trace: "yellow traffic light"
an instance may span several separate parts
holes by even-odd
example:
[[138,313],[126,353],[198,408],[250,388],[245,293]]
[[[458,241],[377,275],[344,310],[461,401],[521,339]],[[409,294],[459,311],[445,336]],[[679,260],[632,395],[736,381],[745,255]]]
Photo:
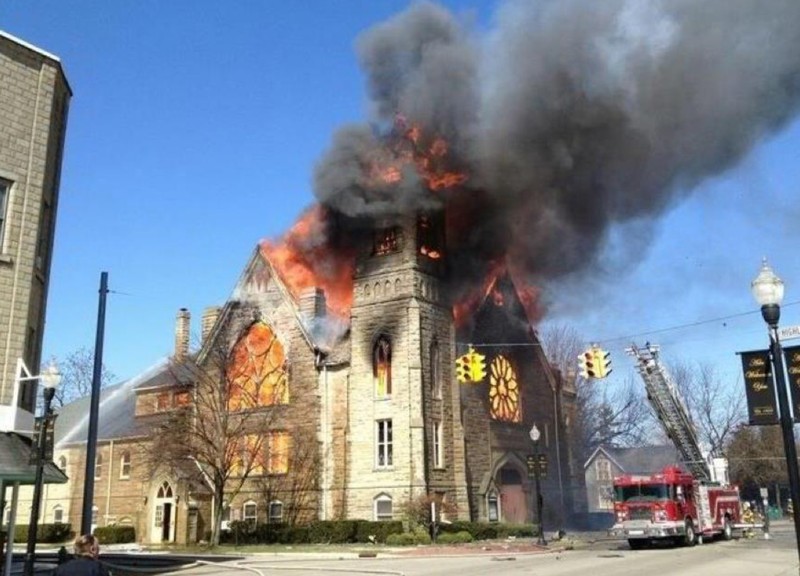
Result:
[[456,375],[459,382],[465,383],[469,382],[474,383],[478,383],[484,380],[486,376],[486,371],[485,356],[477,352],[470,346],[468,352],[456,359]]
[[605,378],[612,372],[610,356],[610,352],[608,352],[599,347],[593,347],[594,364],[596,367],[597,378]]
[[584,379],[595,378],[597,377],[596,368],[596,362],[593,349],[589,349],[578,356],[579,364],[580,374]]

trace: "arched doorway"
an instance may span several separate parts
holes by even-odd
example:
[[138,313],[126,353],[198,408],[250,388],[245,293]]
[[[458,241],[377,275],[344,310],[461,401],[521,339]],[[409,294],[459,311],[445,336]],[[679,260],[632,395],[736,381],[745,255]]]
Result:
[[509,523],[523,523],[527,521],[528,517],[526,500],[526,496],[521,473],[513,466],[507,464],[498,471],[496,481],[500,490],[502,521]]
[[151,534],[151,542],[155,543],[168,542],[174,542],[175,536],[176,500],[173,489],[169,482],[165,480],[156,490],[154,501],[153,520]]

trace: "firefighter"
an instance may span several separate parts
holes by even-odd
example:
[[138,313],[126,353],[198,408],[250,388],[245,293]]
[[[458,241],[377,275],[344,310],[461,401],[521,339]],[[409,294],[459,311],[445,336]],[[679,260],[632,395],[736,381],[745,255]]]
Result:
[[743,538],[753,538],[754,534],[752,525],[755,523],[755,515],[753,510],[749,502],[744,502],[743,507],[742,522],[745,524],[750,524],[750,527],[744,528],[743,533]]

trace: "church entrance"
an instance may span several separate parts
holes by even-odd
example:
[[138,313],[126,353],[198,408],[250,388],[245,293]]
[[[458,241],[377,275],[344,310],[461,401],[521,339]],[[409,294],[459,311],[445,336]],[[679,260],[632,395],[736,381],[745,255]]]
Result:
[[172,487],[168,481],[164,481],[158,488],[155,496],[154,503],[153,526],[151,532],[151,542],[155,543],[168,542],[175,542],[174,524],[176,503]]
[[497,480],[500,490],[502,521],[510,523],[525,523],[528,518],[525,492],[523,488],[522,476],[516,468],[506,465],[499,471]]

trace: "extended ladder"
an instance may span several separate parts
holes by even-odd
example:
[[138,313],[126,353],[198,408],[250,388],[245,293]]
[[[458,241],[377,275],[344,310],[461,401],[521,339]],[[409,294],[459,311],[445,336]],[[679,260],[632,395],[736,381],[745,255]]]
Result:
[[626,351],[636,358],[638,371],[644,380],[648,398],[667,433],[672,440],[689,472],[693,474],[697,480],[706,481],[712,479],[709,466],[700,448],[694,427],[691,422],[688,411],[676,387],[665,368],[659,363],[658,347],[647,343],[643,350],[634,345]]

